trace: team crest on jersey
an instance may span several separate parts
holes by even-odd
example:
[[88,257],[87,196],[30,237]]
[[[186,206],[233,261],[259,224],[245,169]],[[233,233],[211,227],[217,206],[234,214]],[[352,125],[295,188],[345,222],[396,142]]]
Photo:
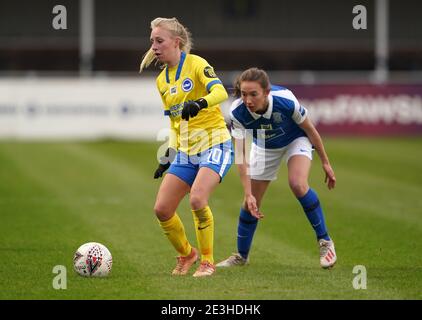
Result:
[[182,85],[182,89],[184,92],[188,92],[192,90],[194,86],[193,81],[189,78],[187,78],[183,80]]
[[212,67],[208,66],[204,68],[204,75],[209,78],[217,78],[217,76],[214,71]]
[[282,118],[281,113],[277,112],[275,112],[272,114],[273,120],[276,123],[281,123],[283,121]]

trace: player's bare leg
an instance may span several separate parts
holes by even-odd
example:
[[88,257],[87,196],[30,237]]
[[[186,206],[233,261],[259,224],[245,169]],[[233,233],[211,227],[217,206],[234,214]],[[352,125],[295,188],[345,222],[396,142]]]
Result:
[[188,184],[173,174],[166,174],[158,192],[154,210],[161,226],[164,232],[178,253],[177,262],[176,266],[171,273],[174,275],[186,275],[193,264],[197,261],[198,257],[197,249],[193,248],[187,239],[183,224],[176,212],[176,210],[180,202],[189,191],[190,187]]
[[259,180],[251,179],[251,184],[252,194],[253,194],[255,198],[257,203],[257,207],[260,208],[261,206],[262,201],[263,197],[269,186],[271,181],[265,180]]
[[170,173],[165,175],[161,184],[158,192],[156,197],[156,201],[154,206],[154,210],[157,217],[160,221],[165,221],[170,219],[174,214],[180,202],[190,190],[190,186],[186,182],[182,180],[178,177]]

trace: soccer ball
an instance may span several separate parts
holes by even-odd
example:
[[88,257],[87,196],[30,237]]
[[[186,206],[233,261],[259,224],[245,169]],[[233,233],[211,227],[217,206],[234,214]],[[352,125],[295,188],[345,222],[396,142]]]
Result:
[[74,270],[80,275],[86,277],[103,277],[107,276],[110,272],[112,268],[112,256],[110,252],[107,247],[99,243],[94,242],[90,242],[84,244],[77,249],[74,256],[73,260]]

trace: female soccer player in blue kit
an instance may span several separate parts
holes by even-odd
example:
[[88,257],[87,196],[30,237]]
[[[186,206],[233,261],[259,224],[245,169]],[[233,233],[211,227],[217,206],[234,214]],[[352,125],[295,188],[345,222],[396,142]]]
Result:
[[[281,160],[285,160],[287,164],[289,186],[301,205],[311,225],[315,231],[320,250],[320,265],[324,268],[332,267],[337,259],[333,242],[329,235],[325,224],[323,212],[319,198],[316,193],[308,184],[308,178],[311,165],[313,147],[315,148],[321,160],[323,169],[326,175],[325,181],[330,189],[335,187],[336,179],[323,145],[322,139],[307,115],[307,111],[298,101],[290,90],[280,87],[271,86],[268,76],[265,71],[256,68],[252,68],[243,72],[237,80],[235,84],[236,95],[241,97],[234,101],[231,108],[232,135],[235,140],[236,152],[240,149],[243,157],[242,163],[238,165],[240,176],[244,190],[245,198],[240,211],[237,242],[238,252],[218,264],[217,267],[227,267],[247,264],[253,237],[258,221],[263,215],[259,210],[264,195],[271,181],[276,180]],[[249,168],[244,158],[245,134],[246,130],[252,131],[253,141],[250,156],[250,164]]]
[[[211,276],[215,271],[213,252],[214,221],[212,212],[208,205],[208,200],[212,192],[219,184],[231,166],[233,157],[231,137],[218,104],[227,99],[227,92],[207,61],[200,57],[189,53],[191,48],[191,39],[189,31],[175,18],[156,18],[151,23],[151,47],[144,56],[140,68],[140,72],[155,60],[162,64],[163,69],[156,80],[157,87],[162,99],[165,115],[169,117],[171,130],[168,149],[154,174],[155,179],[161,177],[165,171],[169,169],[160,186],[154,208],[155,213],[164,232],[178,253],[177,264],[172,273],[174,275],[185,275],[200,256],[201,262],[193,277]],[[191,246],[186,236],[183,224],[176,212],[179,203],[188,193],[194,221],[199,250]]]

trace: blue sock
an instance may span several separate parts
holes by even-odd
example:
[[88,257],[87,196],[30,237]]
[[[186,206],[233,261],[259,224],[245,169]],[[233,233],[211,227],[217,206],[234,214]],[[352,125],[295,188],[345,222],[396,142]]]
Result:
[[330,240],[325,223],[324,219],[324,215],[319,201],[318,196],[314,190],[310,188],[306,194],[302,197],[298,199],[302,206],[304,211],[316,234],[318,240],[323,239]]
[[249,212],[242,208],[241,208],[239,217],[238,230],[237,243],[238,251],[241,256],[246,259],[248,256],[252,242],[253,237],[258,223],[258,219],[252,216]]

